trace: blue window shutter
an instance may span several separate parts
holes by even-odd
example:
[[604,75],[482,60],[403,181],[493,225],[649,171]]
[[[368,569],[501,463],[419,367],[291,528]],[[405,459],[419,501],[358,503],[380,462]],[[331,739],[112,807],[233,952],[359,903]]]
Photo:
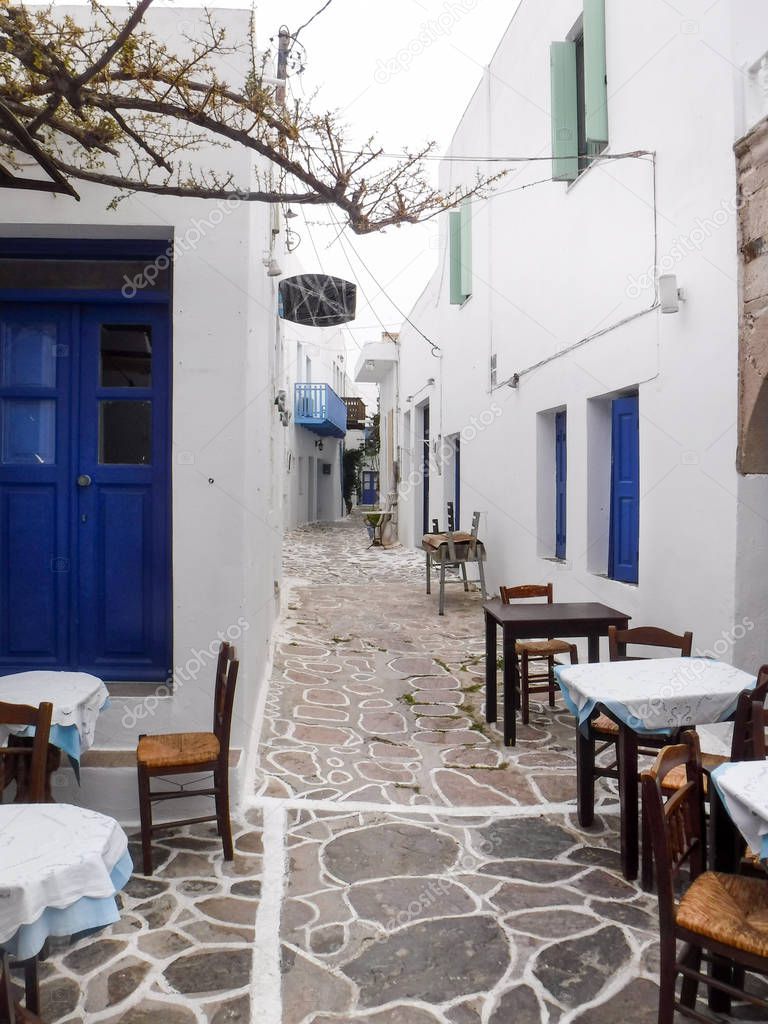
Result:
[[584,63],[585,131],[589,155],[599,152],[608,144],[608,118],[607,103],[606,56],[605,0],[584,0],[583,19]]
[[461,291],[464,300],[472,294],[472,208],[469,200],[465,200],[460,207],[460,229]]
[[555,449],[556,491],[556,534],[555,557],[562,559],[566,557],[567,488],[567,445],[566,414],[563,410],[555,415]]
[[568,41],[562,42],[551,42],[550,51],[551,85],[550,108],[552,135],[552,176],[554,180],[567,181],[575,180],[578,175],[578,121],[576,43]]
[[450,304],[459,305],[465,300],[462,292],[461,249],[461,212],[452,210],[449,214],[449,254],[450,276]]
[[609,574],[611,578],[630,583],[638,583],[639,539],[639,410],[638,395],[616,398],[612,404],[612,459],[611,482],[611,512],[609,558]]

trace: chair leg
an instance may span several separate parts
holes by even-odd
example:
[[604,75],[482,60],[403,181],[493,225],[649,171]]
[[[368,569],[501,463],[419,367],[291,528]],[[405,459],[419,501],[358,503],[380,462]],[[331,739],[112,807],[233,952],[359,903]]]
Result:
[[675,988],[677,972],[676,957],[676,942],[673,934],[669,936],[662,936],[660,955],[660,967],[658,1024],[674,1024],[675,1010]]
[[646,813],[644,800],[641,805],[641,886],[644,891],[648,892],[652,890],[654,877],[651,833]]
[[[696,979],[685,976],[683,976],[680,1001],[683,1006],[693,1009],[697,1001],[699,983]],[[702,954],[701,948],[696,946],[690,946],[684,953],[681,959],[681,963],[695,971],[699,972],[701,968]]]
[[484,568],[484,567],[482,558],[478,558],[478,567],[479,577],[481,585],[481,589],[482,599],[485,601],[487,597]]
[[440,564],[440,578],[439,601],[439,615],[444,615],[445,593],[445,571],[446,565],[445,561],[441,559]]
[[138,765],[138,789],[141,832],[143,871],[144,876],[150,876],[153,872],[152,847],[152,814],[149,778],[146,769]]
[[530,711],[529,706],[529,660],[527,652],[523,652],[521,656],[521,665],[520,682],[521,692],[520,696],[521,716],[522,724],[526,725],[529,724]]
[[24,962],[25,990],[25,1006],[27,1010],[36,1015],[39,1015],[40,1009],[39,979],[38,974],[38,961],[36,956]]
[[0,952],[0,1021],[6,1021],[12,1024],[16,1021],[8,955],[4,952]]
[[577,724],[576,736],[577,756],[577,784],[578,818],[581,827],[588,827],[592,825],[594,818],[595,790],[595,738],[591,735],[585,736]]
[[214,783],[216,790],[216,808],[218,833],[222,840],[224,861],[232,861],[234,856],[229,804],[229,780],[228,765],[223,765],[218,768],[214,774]]
[[469,588],[467,576],[466,562],[461,562],[460,564],[463,581],[463,587],[465,592],[468,592]]
[[554,657],[551,655],[548,659],[548,683],[549,689],[548,693],[549,701],[549,706],[554,709],[555,705],[555,681],[554,670],[555,664]]

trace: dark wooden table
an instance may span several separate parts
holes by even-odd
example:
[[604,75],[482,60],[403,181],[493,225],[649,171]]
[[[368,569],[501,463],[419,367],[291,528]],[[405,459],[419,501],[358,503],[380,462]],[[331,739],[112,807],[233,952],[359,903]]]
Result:
[[498,598],[484,603],[486,639],[486,720],[490,723],[497,721],[497,628],[502,628],[503,678],[503,733],[505,745],[514,745],[516,741],[516,712],[520,684],[515,645],[518,640],[586,637],[588,641],[588,660],[596,663],[599,659],[599,641],[601,636],[607,636],[609,626],[614,624],[619,630],[628,628],[630,616],[599,603],[571,603],[535,604],[531,602],[511,603],[505,606]]

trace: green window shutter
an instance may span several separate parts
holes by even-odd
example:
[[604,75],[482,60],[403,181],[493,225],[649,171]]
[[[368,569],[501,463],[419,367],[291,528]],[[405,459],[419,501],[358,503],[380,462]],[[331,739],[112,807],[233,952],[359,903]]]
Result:
[[464,300],[461,285],[462,274],[461,269],[461,212],[452,210],[449,214],[449,251],[450,273],[450,304],[460,305]]
[[585,131],[589,156],[599,152],[608,144],[608,127],[606,62],[605,0],[583,0],[584,78],[585,108]]
[[578,120],[577,95],[576,43],[567,41],[563,42],[557,41],[550,44],[551,89],[552,161],[552,176],[555,181],[573,181],[578,175]]
[[460,208],[460,226],[461,242],[460,246],[461,266],[461,291],[464,300],[472,294],[472,210],[470,201],[465,199]]

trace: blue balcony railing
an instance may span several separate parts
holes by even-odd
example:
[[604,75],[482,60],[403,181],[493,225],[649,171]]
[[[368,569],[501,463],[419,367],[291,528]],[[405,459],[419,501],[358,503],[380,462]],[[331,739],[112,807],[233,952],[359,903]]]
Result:
[[344,402],[328,384],[296,383],[294,387],[294,419],[296,424],[304,427],[317,434],[325,436],[344,437],[347,429],[347,409]]

